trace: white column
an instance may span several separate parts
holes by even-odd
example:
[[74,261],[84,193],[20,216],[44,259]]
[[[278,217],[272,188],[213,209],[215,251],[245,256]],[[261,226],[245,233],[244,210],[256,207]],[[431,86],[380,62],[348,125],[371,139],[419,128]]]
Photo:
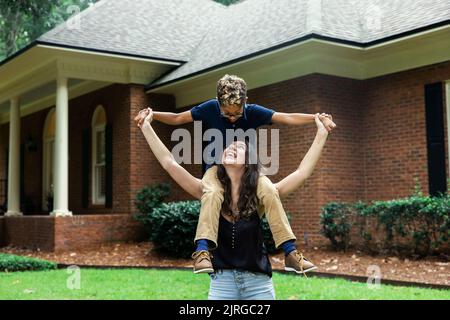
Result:
[[9,151],[8,191],[7,211],[5,216],[22,216],[20,209],[20,108],[19,97],[13,97],[10,102],[10,106]]
[[68,172],[68,136],[69,132],[68,127],[68,78],[59,77],[57,80],[56,105],[56,127],[54,147],[54,189],[53,188],[54,202],[52,216],[70,216],[73,214],[68,209],[68,181],[69,177]]

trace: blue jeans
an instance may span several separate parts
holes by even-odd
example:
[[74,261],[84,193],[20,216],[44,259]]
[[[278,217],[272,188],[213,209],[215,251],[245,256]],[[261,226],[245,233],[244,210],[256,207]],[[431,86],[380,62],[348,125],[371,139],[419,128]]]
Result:
[[265,274],[261,273],[247,271],[234,269],[222,269],[210,274],[210,288],[208,298],[208,300],[275,300],[275,292],[272,280],[272,278]]

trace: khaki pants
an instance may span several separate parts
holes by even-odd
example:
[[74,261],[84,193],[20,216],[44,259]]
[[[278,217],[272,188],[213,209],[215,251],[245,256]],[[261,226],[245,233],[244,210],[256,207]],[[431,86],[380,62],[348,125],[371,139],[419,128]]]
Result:
[[[217,166],[213,166],[207,170],[202,180],[203,188],[203,194],[201,200],[201,208],[195,240],[204,239],[210,240],[214,243],[215,247],[210,249],[217,249],[217,241],[220,213],[224,196],[224,191],[222,186],[217,177]],[[297,240],[293,233],[279,197],[278,191],[275,186],[268,177],[261,175],[258,182],[257,191],[257,196],[260,202],[258,209],[258,213],[261,219],[265,212],[277,249],[283,242],[290,240]]]

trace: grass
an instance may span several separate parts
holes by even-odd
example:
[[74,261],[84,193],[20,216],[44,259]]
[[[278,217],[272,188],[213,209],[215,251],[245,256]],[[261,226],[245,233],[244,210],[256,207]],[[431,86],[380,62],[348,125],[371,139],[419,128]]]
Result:
[[[5,273],[0,273],[0,299],[4,300],[15,299],[55,299],[59,300],[68,299],[80,299],[123,300],[127,299],[174,300],[197,300],[207,299],[209,284],[209,275],[194,275],[191,271],[143,269],[80,269],[80,289],[69,289],[67,283],[73,283],[74,275],[64,268],[59,270]],[[433,299],[450,300],[450,290],[441,290],[383,285],[377,289],[369,289],[365,283],[358,283],[340,279],[306,278],[298,276],[274,273],[273,279],[278,300],[292,299],[307,300],[315,300],[320,299],[333,300],[350,299],[354,300],[367,299],[403,300],[420,299],[429,300]]]

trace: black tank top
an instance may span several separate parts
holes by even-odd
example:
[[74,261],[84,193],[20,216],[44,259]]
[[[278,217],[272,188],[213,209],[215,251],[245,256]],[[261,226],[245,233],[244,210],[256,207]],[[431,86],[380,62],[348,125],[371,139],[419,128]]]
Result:
[[223,269],[242,269],[248,271],[264,273],[272,277],[272,269],[265,245],[263,241],[263,232],[260,218],[255,210],[248,220],[240,219],[234,223],[230,222],[220,214],[218,237],[218,246],[216,250],[212,251],[213,258],[212,259],[214,270]]

